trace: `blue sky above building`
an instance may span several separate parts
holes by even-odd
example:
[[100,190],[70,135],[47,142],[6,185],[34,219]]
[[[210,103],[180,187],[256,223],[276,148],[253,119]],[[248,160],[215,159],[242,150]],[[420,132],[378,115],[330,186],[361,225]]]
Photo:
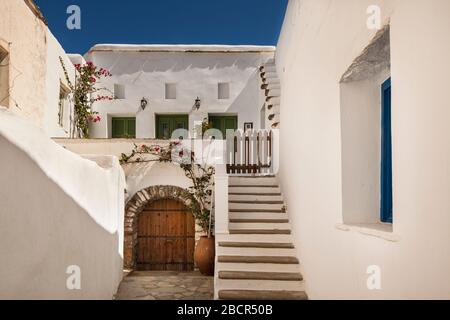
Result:
[[[61,43],[67,52],[83,54],[94,45],[100,43],[133,44],[185,44],[276,45],[281,29],[288,0],[137,0],[120,1],[116,0],[35,0],[47,19],[51,30]],[[68,30],[66,23],[69,16],[66,12],[69,5],[78,5],[81,10],[81,30]]]

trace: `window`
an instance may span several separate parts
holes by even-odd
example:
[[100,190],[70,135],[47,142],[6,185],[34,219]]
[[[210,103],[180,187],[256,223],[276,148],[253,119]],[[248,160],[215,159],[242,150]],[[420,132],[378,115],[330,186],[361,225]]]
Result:
[[176,84],[172,83],[166,83],[165,86],[165,99],[168,100],[172,100],[177,98],[177,89]]
[[238,126],[238,117],[236,116],[210,116],[209,118],[209,122],[213,128],[221,131],[224,139],[226,138],[226,134],[227,130],[237,130]]
[[120,117],[114,117],[116,118],[112,118],[112,139],[125,138],[127,139],[136,138],[136,118],[134,117],[128,117],[124,118]]
[[60,83],[59,103],[58,116],[58,125],[64,128],[65,123],[64,122],[64,121],[69,105],[69,99],[70,89],[62,83]]
[[176,130],[180,129],[184,129],[186,131],[177,131],[180,133],[180,137],[188,138],[188,134],[187,130],[189,130],[189,115],[156,115],[156,135],[157,139],[173,139],[173,134]]
[[9,105],[9,54],[7,50],[5,49],[0,45],[0,105],[8,107]]
[[392,142],[391,119],[391,80],[390,78],[384,82],[381,87],[381,155],[381,221],[385,223],[393,223],[393,202],[392,179]]
[[120,84],[114,84],[114,95],[115,99],[125,99],[125,86]]
[[[390,76],[391,72],[390,45],[389,26],[379,32],[352,64],[342,77],[340,87],[342,183],[342,199],[343,223],[349,225],[362,225],[373,226],[382,223],[392,223],[393,209],[392,177],[391,108]],[[388,230],[392,230],[392,225],[383,225]]]
[[225,100],[230,98],[230,84],[228,83],[219,83],[218,86],[218,99],[221,100]]

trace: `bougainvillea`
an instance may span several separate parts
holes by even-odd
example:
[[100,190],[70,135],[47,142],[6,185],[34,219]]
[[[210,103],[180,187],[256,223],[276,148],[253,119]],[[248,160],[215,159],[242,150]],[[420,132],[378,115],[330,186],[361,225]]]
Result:
[[135,145],[130,154],[122,154],[120,161],[122,165],[126,164],[151,162],[155,161],[165,163],[169,162],[179,164],[184,171],[187,178],[191,180],[193,186],[188,189],[189,209],[192,211],[197,222],[207,236],[211,238],[214,225],[214,221],[211,212],[211,207],[212,191],[214,184],[213,178],[215,171],[214,167],[204,164],[200,164],[196,163],[195,154],[183,147],[182,143],[172,141],[169,145],[164,147],[157,145]]
[[102,120],[98,113],[92,110],[92,106],[94,102],[114,99],[112,95],[100,94],[102,92],[110,92],[106,88],[98,87],[97,83],[101,78],[110,77],[112,76],[108,70],[96,67],[92,62],[88,62],[85,64],[74,64],[77,71],[75,83],[71,81],[62,58],[60,56],[60,59],[65,75],[67,81],[74,96],[74,120],[73,122],[74,128],[72,136],[80,138],[89,138],[89,124],[99,122]]

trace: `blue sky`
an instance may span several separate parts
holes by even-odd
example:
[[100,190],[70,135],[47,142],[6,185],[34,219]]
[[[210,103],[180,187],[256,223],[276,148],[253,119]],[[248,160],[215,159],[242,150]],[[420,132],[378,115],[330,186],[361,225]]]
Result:
[[[288,0],[110,0],[35,0],[47,19],[51,30],[61,43],[68,53],[84,53],[95,44],[102,43],[147,44],[229,44],[276,45],[281,28]],[[68,5],[78,5],[81,10],[81,30],[69,30],[66,26],[66,21],[69,16],[66,12]]]

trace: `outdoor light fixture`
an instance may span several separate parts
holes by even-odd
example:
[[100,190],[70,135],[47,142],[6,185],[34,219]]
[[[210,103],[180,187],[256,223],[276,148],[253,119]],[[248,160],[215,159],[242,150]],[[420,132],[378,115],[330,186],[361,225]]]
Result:
[[141,101],[141,107],[143,111],[145,110],[148,104],[148,100],[146,98],[142,98]]
[[198,97],[197,97],[194,104],[194,109],[199,110],[201,106],[201,99]]

